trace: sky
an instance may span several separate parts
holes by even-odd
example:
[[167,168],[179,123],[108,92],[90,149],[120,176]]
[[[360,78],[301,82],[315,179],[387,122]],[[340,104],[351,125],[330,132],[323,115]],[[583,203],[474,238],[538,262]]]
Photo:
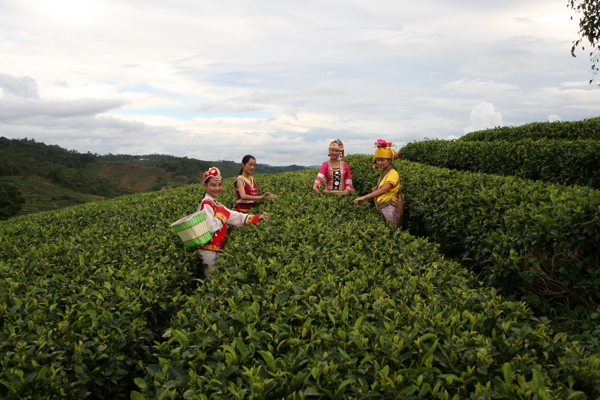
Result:
[[52,0],[0,0],[0,137],[33,139],[83,153],[108,154],[164,154],[213,161],[224,160],[239,161],[249,153],[260,163],[278,166],[293,164],[311,166],[326,161],[329,141],[341,138],[347,154],[373,154],[376,139],[391,141],[400,149],[405,143],[430,139],[454,139],[475,130],[548,121],[576,121],[600,116],[600,89],[597,83],[588,84],[593,77],[587,52],[570,53],[572,42],[578,38],[578,16],[567,7],[567,0],[425,0],[421,2],[400,0]]

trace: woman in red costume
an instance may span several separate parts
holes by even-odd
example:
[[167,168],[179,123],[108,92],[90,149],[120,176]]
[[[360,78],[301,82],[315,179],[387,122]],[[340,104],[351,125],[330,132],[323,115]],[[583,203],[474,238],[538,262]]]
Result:
[[235,211],[244,212],[249,212],[254,205],[259,203],[266,199],[277,197],[277,195],[267,192],[261,196],[258,187],[256,180],[251,175],[254,171],[256,167],[256,159],[250,155],[246,155],[242,160],[242,167],[239,173],[239,175],[234,182],[235,191],[237,199],[234,208]]
[[213,269],[216,265],[223,247],[226,243],[227,225],[239,227],[258,224],[260,220],[268,220],[268,215],[265,211],[260,215],[252,215],[230,210],[217,201],[217,197],[223,191],[222,178],[218,169],[214,167],[204,173],[203,180],[203,185],[206,191],[205,195],[197,211],[204,210],[209,227],[209,231],[213,234],[211,240],[203,245],[195,248],[202,258],[205,265],[204,270],[205,276],[210,279],[212,276]]

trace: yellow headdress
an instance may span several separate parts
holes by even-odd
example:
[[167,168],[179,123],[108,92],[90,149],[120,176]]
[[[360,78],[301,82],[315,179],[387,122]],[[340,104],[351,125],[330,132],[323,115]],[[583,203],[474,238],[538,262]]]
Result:
[[399,157],[396,151],[389,147],[396,146],[391,143],[381,139],[378,139],[375,143],[376,148],[374,155],[374,159],[379,158],[395,159],[399,158]]

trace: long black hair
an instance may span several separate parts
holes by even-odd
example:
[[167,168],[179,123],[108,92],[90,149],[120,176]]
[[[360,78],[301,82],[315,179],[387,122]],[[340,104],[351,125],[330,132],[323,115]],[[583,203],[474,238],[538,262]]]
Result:
[[[257,160],[251,155],[247,155],[243,157],[242,161],[242,165],[247,163],[252,159]],[[243,171],[243,165],[242,167],[238,175],[242,175]]]

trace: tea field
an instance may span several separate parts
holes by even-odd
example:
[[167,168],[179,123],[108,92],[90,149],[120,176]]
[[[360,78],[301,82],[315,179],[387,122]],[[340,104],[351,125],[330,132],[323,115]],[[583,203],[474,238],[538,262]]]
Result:
[[[564,332],[556,331],[548,318],[535,316],[525,303],[507,300],[493,286],[483,286],[478,276],[441,252],[441,245],[382,222],[370,201],[354,208],[351,196],[316,195],[311,191],[316,169],[276,174],[254,174],[262,190],[280,194],[258,208],[271,216],[267,222],[228,232],[229,241],[212,280],[204,280],[198,254],[185,250],[169,224],[195,210],[204,192],[199,184],[159,192],[138,194],[0,221],[0,397],[4,399],[398,399],[594,399],[600,397],[600,356]],[[429,231],[435,212],[425,215],[425,200],[417,200],[417,193],[434,173],[415,165],[405,180],[410,225]],[[375,184],[368,157],[356,156],[352,165],[360,191]],[[234,198],[232,179],[227,179],[220,200],[232,207]],[[432,236],[447,242],[439,232]]]

